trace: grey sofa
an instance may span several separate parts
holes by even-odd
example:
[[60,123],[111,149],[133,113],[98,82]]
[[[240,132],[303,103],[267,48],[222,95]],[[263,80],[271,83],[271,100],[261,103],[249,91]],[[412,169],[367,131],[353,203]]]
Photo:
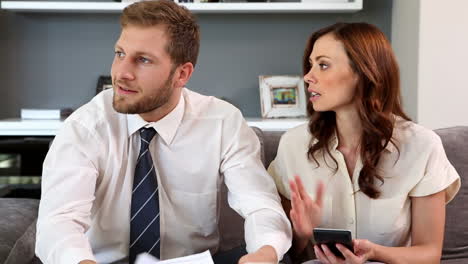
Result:
[[[442,139],[448,157],[462,178],[462,185],[460,191],[456,197],[447,207],[445,238],[441,264],[468,264],[468,144],[468,127],[454,127],[435,130]],[[42,263],[34,255],[35,229],[35,220],[37,216],[38,200],[28,199],[22,199],[0,198],[0,263],[9,264],[30,264]],[[220,228],[223,235],[221,249],[228,250],[243,243],[242,219],[227,207],[222,207],[221,212],[222,218],[220,222]],[[256,130],[263,148],[262,159],[266,167],[276,155],[277,145],[282,133]]]

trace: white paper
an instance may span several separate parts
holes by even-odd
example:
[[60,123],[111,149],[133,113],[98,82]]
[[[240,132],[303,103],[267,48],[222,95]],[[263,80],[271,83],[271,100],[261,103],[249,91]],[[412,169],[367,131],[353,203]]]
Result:
[[213,260],[209,251],[207,250],[204,252],[183,257],[177,258],[161,261],[149,254],[145,253],[138,255],[135,264],[156,264],[154,263],[161,264],[214,264]]

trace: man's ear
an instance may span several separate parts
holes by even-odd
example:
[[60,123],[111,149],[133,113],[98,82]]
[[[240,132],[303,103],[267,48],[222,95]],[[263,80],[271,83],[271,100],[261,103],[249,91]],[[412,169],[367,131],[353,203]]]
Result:
[[175,71],[174,78],[175,87],[184,87],[191,77],[192,73],[193,73],[194,67],[192,63],[191,62],[187,62],[183,64],[178,66]]

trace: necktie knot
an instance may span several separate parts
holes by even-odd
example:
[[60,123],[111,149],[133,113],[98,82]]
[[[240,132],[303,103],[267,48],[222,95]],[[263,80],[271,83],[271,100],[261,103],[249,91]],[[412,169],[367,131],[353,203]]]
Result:
[[147,128],[144,127],[140,129],[140,135],[142,142],[146,142],[144,143],[149,144],[154,136],[155,136],[156,132],[156,131],[153,127]]

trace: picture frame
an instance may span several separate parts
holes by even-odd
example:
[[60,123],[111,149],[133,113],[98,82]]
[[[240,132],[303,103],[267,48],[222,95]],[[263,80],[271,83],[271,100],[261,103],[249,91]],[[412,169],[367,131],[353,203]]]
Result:
[[263,118],[285,118],[302,117],[306,116],[306,96],[304,88],[304,82],[302,76],[286,75],[261,75],[259,78],[260,96],[261,106],[261,113]]
[[112,89],[112,81],[111,76],[105,75],[100,75],[98,79],[96,89],[96,95],[102,91],[108,89]]

